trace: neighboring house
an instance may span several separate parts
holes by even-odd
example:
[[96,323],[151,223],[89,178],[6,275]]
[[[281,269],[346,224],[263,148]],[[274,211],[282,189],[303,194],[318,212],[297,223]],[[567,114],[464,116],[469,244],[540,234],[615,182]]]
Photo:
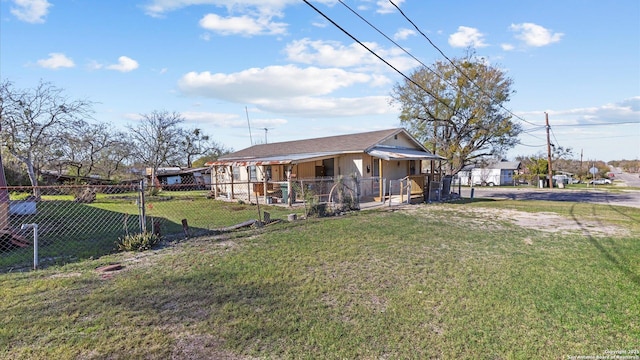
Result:
[[[211,172],[209,167],[191,168],[185,168],[175,167],[173,168],[159,168],[156,176],[159,183],[163,189],[172,190],[181,190],[204,189],[211,184]],[[146,170],[148,178],[150,178],[152,170],[150,168]]]
[[[255,145],[245,149],[222,156],[216,161],[205,164],[212,167],[215,196],[221,195],[234,198],[234,184],[253,184],[253,193],[259,196],[266,196],[265,185],[269,191],[274,185],[285,189],[286,193],[292,194],[291,182],[306,179],[349,177],[360,179],[374,179],[378,185],[383,179],[387,182],[381,186],[360,188],[360,196],[383,197],[383,189],[387,189],[391,181],[413,176],[416,184],[424,190],[425,179],[439,180],[439,172],[433,171],[429,174],[422,173],[421,168],[439,169],[439,163],[442,158],[430,152],[403,128],[391,129],[344,135],[293,141]],[[291,196],[286,201],[291,205]],[[426,167],[423,162],[431,164]]]
[[578,180],[574,180],[573,176],[574,174],[568,172],[562,171],[556,171],[556,174],[552,176],[553,180],[559,187],[561,183],[563,185],[562,186],[570,184],[574,184],[573,183]]
[[457,174],[462,184],[473,185],[491,186],[498,185],[515,185],[515,176],[521,168],[521,163],[516,161],[515,162],[503,161],[494,161],[482,166],[477,166],[471,165],[464,168]]

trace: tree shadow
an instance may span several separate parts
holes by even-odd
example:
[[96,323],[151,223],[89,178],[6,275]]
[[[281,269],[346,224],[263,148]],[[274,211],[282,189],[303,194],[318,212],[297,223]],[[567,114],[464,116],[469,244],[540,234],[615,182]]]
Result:
[[[136,204],[124,204],[121,211],[109,210],[87,204],[61,200],[37,201],[36,212],[27,214],[10,215],[9,222],[12,229],[29,242],[30,246],[24,247],[8,247],[0,248],[0,273],[5,272],[30,269],[33,265],[34,248],[33,243],[34,233],[32,229],[21,230],[21,224],[38,224],[38,259],[40,268],[52,265],[58,265],[93,258],[97,258],[115,252],[117,239],[128,234],[135,234],[141,232],[140,216],[136,214]],[[165,239],[172,240],[209,233],[210,229],[189,226],[187,233],[183,224],[161,216],[147,217],[147,231],[157,230]]]
[[[607,249],[601,242],[601,241],[591,234],[588,227],[578,218],[574,210],[575,204],[571,206],[570,213],[574,221],[580,228],[587,238],[589,242],[599,251],[602,256],[634,283],[640,287],[640,275],[632,271],[627,264],[629,260],[621,250],[615,246],[613,241],[609,240],[609,246],[611,250]],[[593,216],[598,216],[595,212],[595,206],[593,209]]]

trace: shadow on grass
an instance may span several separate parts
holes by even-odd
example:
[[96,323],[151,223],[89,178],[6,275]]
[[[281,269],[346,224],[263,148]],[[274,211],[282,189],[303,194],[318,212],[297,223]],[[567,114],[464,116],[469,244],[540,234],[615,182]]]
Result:
[[[575,213],[574,209],[576,205],[574,204],[570,208],[570,213],[574,221],[578,225],[589,241],[600,253],[602,256],[634,283],[640,287],[640,275],[632,271],[628,265],[630,263],[629,259],[625,256],[624,252],[619,249],[614,242],[609,241],[610,250],[603,245],[600,240],[593,236],[590,231],[588,226],[581,222],[577,215]],[[597,217],[594,206],[593,211],[594,217]]]
[[558,201],[615,204],[616,202],[625,203],[636,201],[634,197],[626,193],[614,193],[602,191],[524,191],[522,192],[496,191],[490,194],[484,194],[481,196],[490,196],[494,198],[503,198],[513,200],[529,200]]
[[[140,232],[140,217],[136,213],[137,209],[135,204],[124,204],[121,211],[106,210],[95,206],[68,201],[38,201],[36,214],[11,215],[9,220],[12,229],[20,229],[22,224],[38,224],[38,253],[39,267],[66,263],[103,256],[116,251],[116,241],[119,237]],[[24,248],[13,246],[0,247],[0,273],[28,269],[33,265],[33,230],[16,230],[32,245]],[[162,217],[147,217],[147,228],[150,232],[155,225],[163,236],[176,237],[185,236],[183,225]],[[204,233],[209,230],[190,226],[189,235],[195,235]]]
[[498,201],[497,199],[485,198],[476,198],[472,199],[466,198],[462,198],[449,202],[452,204],[462,204],[479,203],[494,202]]

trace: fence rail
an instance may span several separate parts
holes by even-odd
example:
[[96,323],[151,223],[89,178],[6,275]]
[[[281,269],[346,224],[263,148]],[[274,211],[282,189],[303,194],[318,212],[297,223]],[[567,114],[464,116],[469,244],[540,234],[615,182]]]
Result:
[[[38,252],[38,261],[41,265],[65,263],[104,255],[116,251],[116,242],[120,237],[146,232],[156,233],[166,240],[218,233],[255,220],[262,221],[267,217],[272,220],[287,219],[294,212],[300,217],[333,214],[360,209],[362,203],[389,201],[388,205],[399,205],[392,202],[393,189],[403,187],[379,178],[358,179],[350,177],[298,179],[291,182],[201,184],[182,183],[164,184],[160,187],[139,184],[117,185],[86,185],[19,187],[0,187],[0,272],[28,269],[32,266],[34,251]],[[38,248],[34,246],[36,233]]]
[[[255,219],[262,219],[265,210],[274,213],[270,218],[285,217],[291,210],[262,207],[260,213],[256,206],[212,199],[210,188],[194,190],[191,184],[176,184],[162,189],[143,185],[81,186],[7,187],[0,190],[9,194],[9,201],[0,201],[0,272],[13,271],[31,267],[33,251],[37,250],[41,264],[62,263],[104,255],[115,251],[117,238],[146,231],[156,233],[169,240],[214,233],[231,226]],[[37,230],[39,249],[34,249],[34,230]]]

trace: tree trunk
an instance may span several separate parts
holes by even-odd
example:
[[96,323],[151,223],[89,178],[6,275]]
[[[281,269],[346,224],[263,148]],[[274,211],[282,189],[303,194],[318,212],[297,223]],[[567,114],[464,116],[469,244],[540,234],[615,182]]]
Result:
[[32,186],[33,191],[33,195],[38,202],[40,199],[40,191],[38,187],[37,188],[38,183],[37,176],[32,162],[30,160],[25,162],[25,164],[27,168],[28,175]]

